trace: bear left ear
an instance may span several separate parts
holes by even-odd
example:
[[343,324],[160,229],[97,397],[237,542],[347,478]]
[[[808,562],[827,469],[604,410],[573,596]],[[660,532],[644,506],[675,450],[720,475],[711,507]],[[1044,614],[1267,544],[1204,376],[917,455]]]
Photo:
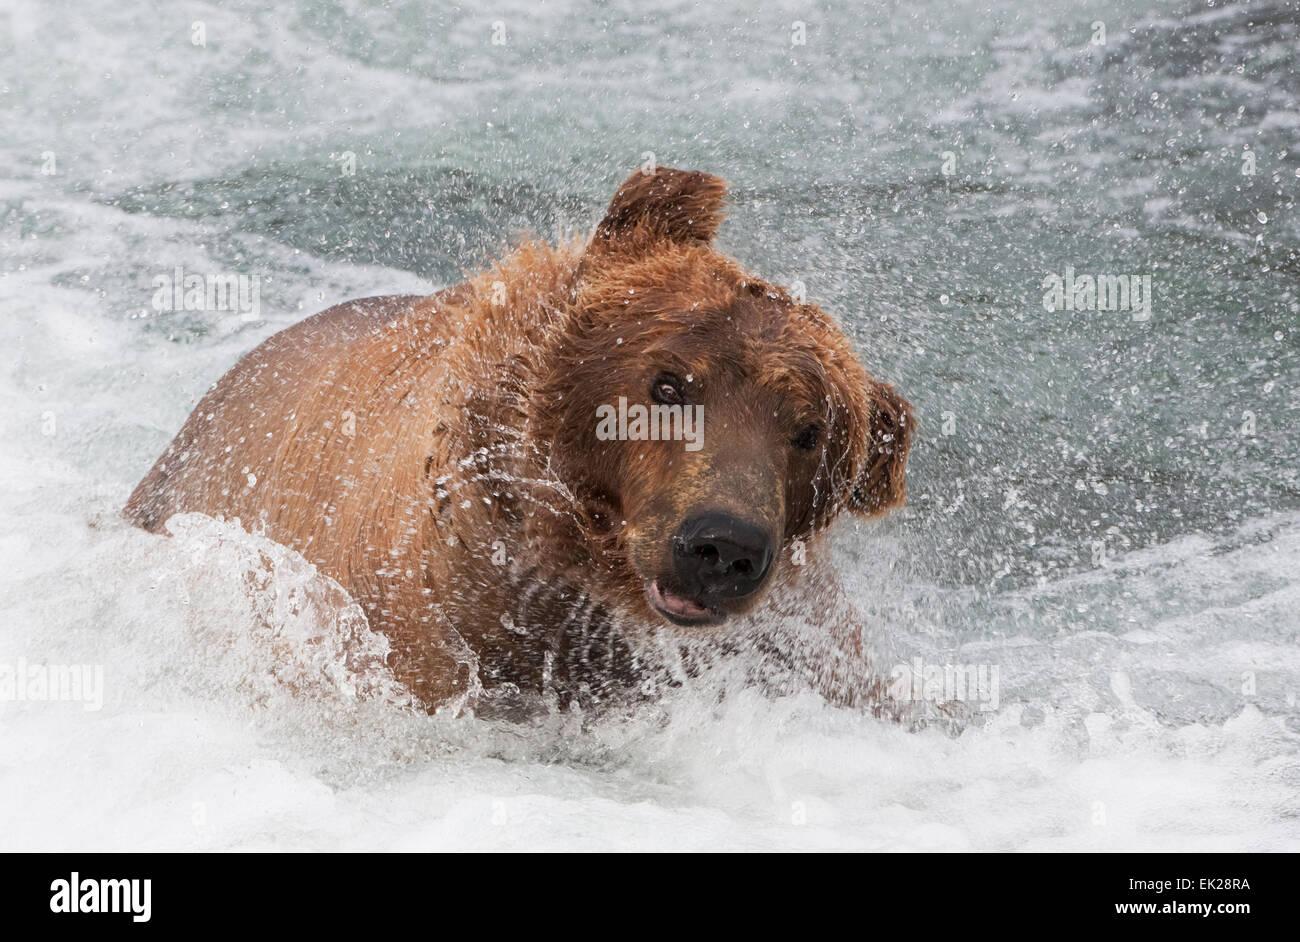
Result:
[[590,247],[595,250],[618,247],[647,246],[657,241],[667,241],[686,244],[707,244],[712,241],[724,217],[723,207],[727,188],[724,179],[705,173],[660,167],[651,172],[635,171],[616,192],[605,216],[597,228]]
[[889,384],[869,381],[868,387],[869,429],[870,438],[866,460],[852,489],[846,505],[853,511],[870,517],[903,505],[906,497],[906,462],[910,447],[913,422],[910,405]]

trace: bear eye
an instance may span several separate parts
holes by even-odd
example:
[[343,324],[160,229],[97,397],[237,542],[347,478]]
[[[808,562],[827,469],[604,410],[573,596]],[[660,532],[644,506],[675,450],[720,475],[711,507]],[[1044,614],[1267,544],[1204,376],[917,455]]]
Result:
[[811,424],[802,428],[793,441],[794,446],[802,450],[809,451],[816,449],[821,440],[822,430],[819,425]]
[[667,405],[681,404],[685,401],[681,388],[681,381],[676,375],[669,373],[660,373],[651,385],[651,396],[656,402]]

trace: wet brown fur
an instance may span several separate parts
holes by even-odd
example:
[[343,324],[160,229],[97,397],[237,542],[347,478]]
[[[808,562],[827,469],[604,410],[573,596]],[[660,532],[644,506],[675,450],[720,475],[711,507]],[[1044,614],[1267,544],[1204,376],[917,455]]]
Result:
[[[668,566],[672,532],[684,515],[705,508],[745,513],[771,530],[785,550],[796,540],[814,541],[843,508],[871,516],[903,502],[911,422],[907,403],[889,386],[869,378],[842,332],[821,310],[746,271],[710,246],[723,215],[724,182],[707,174],[664,169],[632,175],[619,190],[591,240],[554,247],[531,242],[467,283],[431,296],[372,298],[338,305],[273,336],[238,362],[206,395],[126,504],[127,518],[154,532],[178,511],[228,517],[298,551],[346,587],[392,644],[397,676],[432,706],[467,692],[475,669],[483,683],[544,687],[563,633],[589,647],[573,656],[590,663],[595,642],[612,665],[620,639],[584,637],[576,628],[603,619],[634,633],[667,628],[645,601],[644,582]],[[705,408],[705,448],[690,454],[677,442],[597,441],[595,407],[624,395],[643,403],[656,370],[677,372]],[[827,568],[778,564],[770,582],[798,591],[801,579],[833,579]],[[809,453],[790,444],[810,424],[820,428],[820,447]],[[762,601],[758,597],[735,611],[742,618]]]

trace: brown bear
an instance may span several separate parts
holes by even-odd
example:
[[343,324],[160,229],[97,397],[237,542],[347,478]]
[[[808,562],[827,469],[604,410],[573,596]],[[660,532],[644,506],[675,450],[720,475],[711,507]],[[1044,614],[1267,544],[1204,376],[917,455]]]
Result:
[[158,532],[172,514],[194,511],[231,519],[296,550],[348,590],[391,644],[391,667],[431,709],[475,691],[619,690],[636,681],[646,641],[758,631],[780,585],[795,615],[823,628],[839,655],[815,679],[837,701],[878,706],[883,686],[860,651],[859,628],[841,603],[822,534],[843,509],[869,516],[902,504],[911,425],[908,405],[889,385],[869,378],[838,326],[817,307],[750,273],[711,246],[723,215],[726,182],[710,174],[663,168],[634,174],[620,187],[590,240],[556,247],[529,242],[482,275],[433,295],[376,297],[340,304],[278,333],[247,354],[208,392],[125,506],[129,520]]

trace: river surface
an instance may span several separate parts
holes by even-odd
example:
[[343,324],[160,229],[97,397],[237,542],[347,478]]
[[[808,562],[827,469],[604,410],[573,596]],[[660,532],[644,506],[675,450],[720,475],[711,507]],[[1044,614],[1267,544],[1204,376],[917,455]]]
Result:
[[[1300,837],[1300,9],[1293,3],[770,3],[759,14],[744,3],[498,3],[490,14],[436,3],[232,3],[5,0],[0,26],[0,665],[97,665],[102,703],[0,701],[0,849],[440,849],[1299,850]],[[171,541],[128,528],[116,513],[209,384],[269,334],[340,300],[378,293],[431,292],[486,264],[523,230],[551,237],[590,229],[619,180],[645,160],[725,175],[734,187],[720,246],[769,278],[804,289],[843,320],[872,372],[897,383],[920,414],[905,511],[836,532],[839,565],[863,614],[908,662],[997,667],[998,697],[963,730],[907,729],[828,706],[811,693],[775,698],[701,681],[630,717],[553,716],[521,725],[415,713],[354,657],[359,615],[294,555],[202,517],[178,520]],[[158,310],[153,279],[177,271],[245,275],[260,293],[256,312]],[[1065,304],[1046,296],[1067,271],[1133,286],[1127,305]]]

